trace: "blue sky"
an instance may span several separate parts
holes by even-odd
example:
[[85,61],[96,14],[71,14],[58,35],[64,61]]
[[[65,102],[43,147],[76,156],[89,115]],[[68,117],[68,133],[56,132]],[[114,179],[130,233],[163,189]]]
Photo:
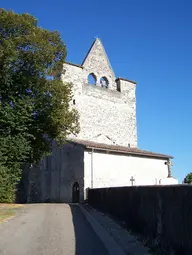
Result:
[[95,36],[99,36],[103,43],[116,76],[124,77],[138,82],[137,87],[137,109],[138,143],[140,148],[156,152],[165,153],[174,156],[174,161],[173,174],[181,182],[186,174],[192,171],[192,134],[191,130],[192,122],[192,102],[191,98],[192,92],[192,35],[191,31],[192,27],[192,1],[163,0],[159,1],[149,0],[136,0],[132,1],[128,0],[111,1],[107,0],[88,1],[83,0],[67,1],[62,0],[48,1],[1,0],[1,7],[7,9],[11,9],[19,13],[27,12],[37,17],[39,21],[39,26],[52,30],[58,30],[67,46],[68,52],[67,60],[76,63],[81,63],[89,48],[93,41]]

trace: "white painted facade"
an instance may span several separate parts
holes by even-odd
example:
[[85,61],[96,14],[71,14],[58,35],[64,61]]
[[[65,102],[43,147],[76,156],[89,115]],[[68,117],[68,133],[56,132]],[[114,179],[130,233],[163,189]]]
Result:
[[134,180],[133,185],[159,185],[161,179],[167,178],[168,172],[167,166],[165,165],[166,159],[160,159],[119,154],[114,154],[103,152],[94,152],[84,151],[84,186],[85,190],[89,187],[97,188],[106,187],[131,186],[132,184],[131,179],[133,176]]
[[160,185],[170,185],[179,184],[177,179],[172,177],[168,177],[168,178],[161,179],[160,181]]

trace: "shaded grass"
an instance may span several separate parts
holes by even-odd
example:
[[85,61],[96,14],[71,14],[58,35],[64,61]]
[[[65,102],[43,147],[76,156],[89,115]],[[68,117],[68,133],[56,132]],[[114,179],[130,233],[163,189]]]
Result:
[[22,207],[22,205],[16,204],[0,204],[0,223],[1,223],[7,219],[15,215],[17,210]]

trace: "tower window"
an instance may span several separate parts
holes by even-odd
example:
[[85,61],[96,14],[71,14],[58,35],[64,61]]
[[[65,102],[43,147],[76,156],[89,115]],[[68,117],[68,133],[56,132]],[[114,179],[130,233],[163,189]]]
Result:
[[109,83],[107,78],[106,77],[102,77],[100,80],[100,83],[101,87],[108,88]]
[[92,73],[88,75],[88,83],[92,85],[96,85],[96,80],[97,82],[96,76]]

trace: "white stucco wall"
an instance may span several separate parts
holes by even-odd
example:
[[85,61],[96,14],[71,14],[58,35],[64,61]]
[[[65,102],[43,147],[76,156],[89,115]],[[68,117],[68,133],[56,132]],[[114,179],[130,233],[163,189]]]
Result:
[[[147,158],[139,157],[124,155],[110,154],[94,152],[93,155],[93,188],[125,186],[131,186],[130,178],[133,176],[135,180],[134,185],[152,185],[159,184],[159,180],[166,178],[168,175],[168,167],[164,164],[166,160],[151,158]],[[85,189],[91,186],[91,152],[85,151],[84,154],[84,185]]]
[[161,185],[168,185],[179,184],[178,180],[176,178],[170,177],[169,178],[161,179],[160,182]]

